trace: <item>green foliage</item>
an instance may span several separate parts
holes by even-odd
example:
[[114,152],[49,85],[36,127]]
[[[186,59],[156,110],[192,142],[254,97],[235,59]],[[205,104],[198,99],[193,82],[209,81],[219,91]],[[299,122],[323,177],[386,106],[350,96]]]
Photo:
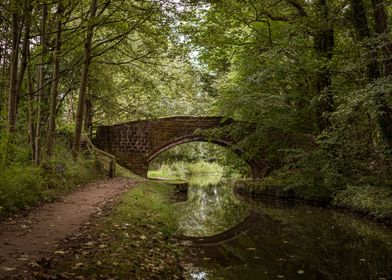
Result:
[[55,156],[50,161],[39,167],[31,166],[27,163],[23,165],[14,163],[2,169],[0,173],[0,216],[2,216],[25,209],[36,205],[43,201],[50,200],[74,189],[78,186],[107,176],[107,169],[105,170],[101,162],[93,156],[87,154],[80,157],[74,162],[72,155],[66,144],[59,142],[56,146]]
[[359,186],[348,186],[346,190],[339,192],[335,197],[333,201],[334,205],[351,209],[356,211],[361,212],[367,213],[378,218],[392,218],[392,190],[375,186],[365,185]]
[[[241,2],[230,0],[218,1],[205,1],[185,11],[181,31],[185,34],[189,48],[197,52],[201,68],[209,75],[208,83],[215,91],[216,97],[213,108],[215,113],[247,122],[251,125],[233,125],[225,132],[238,141],[241,148],[263,158],[266,162],[271,179],[284,184],[284,191],[295,193],[297,197],[330,201],[336,193],[350,185],[369,184],[390,187],[392,181],[390,160],[379,121],[383,113],[382,106],[392,107],[391,94],[392,90],[390,77],[369,77],[368,66],[374,58],[374,46],[385,44],[390,41],[375,35],[370,6],[365,5],[369,23],[370,36],[364,40],[358,37],[357,23],[353,17],[352,5],[343,10],[340,2],[328,2],[325,7],[329,15],[321,16],[319,2],[279,2],[263,1]],[[316,47],[316,37],[329,29],[333,29],[333,48],[330,54],[320,52]],[[331,76],[328,88],[318,89],[320,76],[324,77]],[[326,99],[326,91],[333,97],[331,112],[323,109]],[[320,128],[320,118],[327,118],[331,123],[327,129]],[[252,125],[253,133],[248,132]]]
[[211,169],[213,174],[215,172],[220,173],[224,172],[227,176],[232,178],[236,176],[240,177],[246,175],[250,176],[250,168],[243,158],[236,154],[227,147],[222,147],[216,144],[201,142],[192,142],[174,147],[162,153],[150,163],[151,174],[153,174],[155,170],[159,169],[159,173],[164,177],[179,177],[183,177],[192,172],[190,169],[197,169],[195,173],[201,173],[205,167],[206,172]]
[[86,183],[103,177],[107,174],[101,161],[97,159],[94,155],[88,154],[83,154],[75,160],[74,159],[66,143],[59,142],[56,146],[54,156],[44,165],[46,182],[49,189],[56,189],[60,188],[64,191],[71,189],[78,185]]
[[45,188],[44,179],[40,168],[27,166],[12,165],[1,171],[0,176],[0,217],[7,213],[14,212],[21,209],[25,209],[38,203],[44,196],[43,192]]
[[222,166],[215,162],[207,162],[203,161],[191,162],[178,161],[176,162],[166,163],[162,163],[159,168],[160,169],[154,170],[150,170],[148,174],[149,178],[158,178],[179,179],[185,179],[191,175],[210,174],[223,174],[224,170]]
[[187,167],[189,174],[193,175],[210,174],[221,174],[223,173],[223,169],[218,163],[214,162],[210,162],[198,161],[199,162],[190,163]]

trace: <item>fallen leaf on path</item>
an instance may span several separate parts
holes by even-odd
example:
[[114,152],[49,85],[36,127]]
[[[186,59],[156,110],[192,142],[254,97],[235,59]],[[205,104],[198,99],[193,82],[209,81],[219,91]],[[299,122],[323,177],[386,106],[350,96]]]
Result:
[[72,269],[77,269],[85,265],[84,264],[83,262],[79,262],[77,263],[76,263]]
[[54,252],[56,253],[54,254],[59,254],[63,255],[67,253],[66,251],[59,250]]
[[14,267],[1,267],[2,270],[9,271],[13,271],[17,269]]

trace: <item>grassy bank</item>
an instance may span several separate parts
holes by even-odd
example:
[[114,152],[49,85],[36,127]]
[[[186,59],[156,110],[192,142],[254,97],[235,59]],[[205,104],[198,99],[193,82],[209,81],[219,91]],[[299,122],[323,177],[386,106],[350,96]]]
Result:
[[177,223],[174,209],[169,200],[174,187],[157,182],[147,181],[127,191],[123,196],[119,205],[109,214],[104,218],[97,218],[94,226],[71,243],[63,244],[63,249],[57,249],[54,262],[54,268],[45,272],[44,277],[69,277],[73,279],[86,279],[82,277],[90,279],[182,279],[182,268],[179,263],[178,256],[178,248],[172,237],[177,228]]
[[161,164],[160,168],[156,170],[152,170],[148,172],[148,178],[158,178],[179,179],[185,179],[192,175],[215,174],[223,174],[224,172],[223,167],[217,163],[213,162],[200,161],[194,162],[189,162],[180,161],[169,164],[164,164],[166,163]]
[[347,209],[353,211],[369,215],[377,219],[392,220],[392,188],[382,187],[367,184],[361,185],[354,185],[330,186],[315,176],[310,176],[297,171],[278,173],[260,180],[241,180],[236,182],[236,191],[242,194],[256,196],[273,196],[281,198],[299,199]]

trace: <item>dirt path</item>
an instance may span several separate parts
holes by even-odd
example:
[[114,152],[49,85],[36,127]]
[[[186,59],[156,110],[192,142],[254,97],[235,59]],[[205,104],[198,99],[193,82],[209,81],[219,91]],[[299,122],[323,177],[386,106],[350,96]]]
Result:
[[134,180],[122,178],[115,178],[117,179],[106,180],[90,184],[83,188],[65,196],[60,200],[56,202],[46,204],[33,210],[25,217],[7,220],[0,224],[0,279],[25,273],[28,265],[35,261],[39,260],[48,254],[55,251],[59,242],[73,235],[77,234],[78,230],[89,221],[89,217],[93,214],[99,214],[102,208],[105,204],[118,198],[127,188],[136,184]]

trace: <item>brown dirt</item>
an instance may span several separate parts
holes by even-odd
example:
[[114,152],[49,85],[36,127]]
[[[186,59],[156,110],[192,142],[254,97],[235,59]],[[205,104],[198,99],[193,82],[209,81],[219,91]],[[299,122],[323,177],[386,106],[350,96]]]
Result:
[[60,242],[78,233],[78,229],[87,224],[93,214],[99,215],[103,208],[108,202],[112,202],[118,198],[128,188],[136,184],[135,180],[120,178],[105,180],[90,184],[72,193],[65,196],[58,201],[51,203],[45,204],[31,211],[24,217],[11,218],[1,223],[0,224],[0,279],[10,276],[21,275],[29,272],[29,266],[55,251]]

